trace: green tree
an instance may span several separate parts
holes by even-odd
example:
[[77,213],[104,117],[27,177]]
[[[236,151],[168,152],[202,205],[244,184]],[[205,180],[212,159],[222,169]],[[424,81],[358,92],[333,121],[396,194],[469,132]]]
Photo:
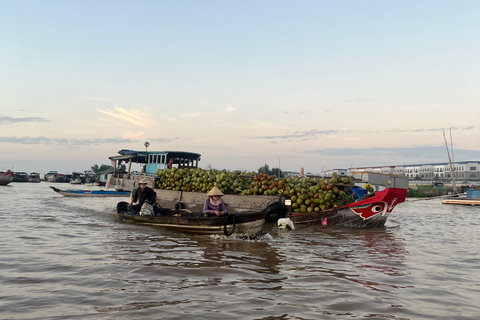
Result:
[[95,165],[91,167],[92,171],[94,171],[96,175],[97,174],[100,172],[104,171],[108,169],[113,168],[112,166],[103,164],[99,167],[96,163]]
[[277,168],[270,168],[268,164],[266,164],[264,165],[258,169],[258,173],[264,173],[270,175],[274,175],[280,178],[283,177],[283,172],[281,169]]

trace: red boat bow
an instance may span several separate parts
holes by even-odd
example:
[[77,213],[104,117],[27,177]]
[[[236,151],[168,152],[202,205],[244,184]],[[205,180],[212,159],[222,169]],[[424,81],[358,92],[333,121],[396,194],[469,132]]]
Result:
[[388,216],[397,204],[404,202],[406,198],[408,190],[407,189],[393,188],[387,188],[387,189],[377,192],[372,196],[366,199],[355,202],[348,205],[347,206],[357,214],[364,219],[370,218],[376,215]]
[[384,190],[376,192],[367,198],[344,206],[338,207],[323,211],[304,213],[291,213],[290,218],[296,224],[320,224],[325,227],[330,226],[338,226],[357,227],[361,228],[366,227],[380,227],[384,225],[388,217],[396,205],[405,201],[408,190],[397,188],[388,188]]

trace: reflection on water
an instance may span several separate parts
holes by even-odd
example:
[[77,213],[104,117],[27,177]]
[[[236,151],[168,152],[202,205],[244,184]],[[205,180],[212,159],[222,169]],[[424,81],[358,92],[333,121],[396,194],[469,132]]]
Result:
[[[117,219],[114,209],[118,199],[78,199],[60,197],[48,188],[49,184],[13,184],[10,188],[0,188],[1,247],[0,274],[0,318],[11,319],[336,319],[473,319],[480,311],[474,302],[480,298],[478,274],[480,234],[477,208],[446,207],[440,203],[429,201],[412,202],[399,205],[384,228],[372,229],[327,228],[312,226],[292,232],[276,230],[261,239],[253,240],[186,234],[153,227],[124,224]],[[16,197],[22,193],[22,202]]]

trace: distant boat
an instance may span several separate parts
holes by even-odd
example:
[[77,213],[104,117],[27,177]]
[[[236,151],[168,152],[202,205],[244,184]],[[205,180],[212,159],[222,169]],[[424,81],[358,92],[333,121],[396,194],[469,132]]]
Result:
[[56,182],[56,177],[58,176],[58,172],[56,171],[49,171],[45,176],[46,180],[50,182]]
[[0,173],[0,185],[8,185],[11,181],[12,183],[13,177],[13,172],[9,170],[6,171],[8,172]]
[[74,197],[128,197],[132,194],[129,192],[114,191],[104,190],[82,190],[72,189],[62,190],[52,186],[50,186],[51,189],[57,193],[63,195],[63,196]]
[[52,182],[70,182],[66,180],[66,176],[64,174],[60,174],[56,171],[49,171],[46,175],[46,177],[47,181]]
[[13,182],[28,182],[28,174],[25,172],[14,172],[13,177]]
[[72,174],[72,178],[70,180],[70,184],[80,184],[84,183],[84,174],[79,172],[73,172]]
[[32,182],[37,183],[41,181],[40,176],[38,173],[33,172],[28,175],[28,182]]

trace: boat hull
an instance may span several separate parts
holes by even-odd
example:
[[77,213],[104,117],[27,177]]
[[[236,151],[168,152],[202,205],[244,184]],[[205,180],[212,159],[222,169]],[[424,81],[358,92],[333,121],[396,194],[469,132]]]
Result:
[[480,198],[447,198],[442,201],[443,205],[444,204],[465,205],[476,206],[480,205]]
[[378,192],[366,199],[355,202],[348,205],[334,208],[320,212],[300,213],[291,213],[290,218],[295,224],[305,225],[316,224],[320,224],[325,227],[334,226],[340,226],[362,228],[380,227],[384,226],[391,212],[397,204],[404,202],[408,191],[406,189],[394,188],[389,188]]
[[13,172],[11,171],[6,171],[8,172],[1,173],[0,176],[0,185],[7,185],[13,181]]
[[280,202],[273,203],[263,210],[259,212],[242,212],[219,217],[204,217],[203,213],[197,213],[186,210],[181,210],[177,211],[167,210],[167,214],[160,214],[148,216],[133,214],[126,210],[126,202],[121,202],[118,206],[117,212],[121,221],[145,225],[164,227],[173,230],[187,233],[204,234],[210,234],[230,236],[232,234],[253,238],[269,233],[278,220],[286,216],[286,207]]
[[9,176],[0,176],[0,185],[7,185],[13,181],[13,177]]
[[51,189],[57,193],[64,196],[69,197],[130,197],[131,193],[129,192],[110,191],[106,190],[72,190],[74,189],[63,190],[50,186]]

